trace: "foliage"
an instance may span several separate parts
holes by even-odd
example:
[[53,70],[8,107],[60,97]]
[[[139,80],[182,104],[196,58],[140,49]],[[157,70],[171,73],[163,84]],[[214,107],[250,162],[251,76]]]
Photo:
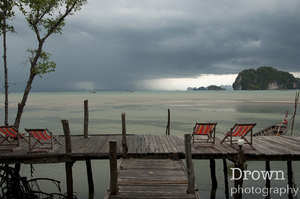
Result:
[[[0,165],[0,198],[3,199],[64,199],[68,197],[61,193],[60,181],[48,178],[35,178],[28,180],[26,177],[20,176],[18,172],[16,172],[14,168],[7,166],[9,165],[3,165],[5,166]],[[46,183],[50,185],[55,185],[50,187],[56,187],[56,193],[47,193],[50,191],[40,190],[41,184]]]
[[18,6],[25,17],[30,27],[34,32],[39,43],[38,49],[32,50],[33,49],[28,50],[30,53],[29,60],[31,64],[31,69],[34,74],[43,75],[49,72],[55,71],[56,65],[53,61],[50,61],[50,54],[42,51],[43,44],[48,37],[52,34],[62,33],[62,29],[65,24],[65,20],[66,16],[71,15],[78,11],[81,7],[87,0],[19,0]]
[[199,91],[202,90],[226,90],[226,89],[219,86],[213,85],[211,85],[207,87],[198,87],[200,88],[195,87],[191,88],[193,87],[188,87],[187,90]]
[[42,76],[47,73],[55,71],[56,65],[53,61],[50,61],[50,54],[43,51],[43,48],[46,40],[49,36],[53,34],[62,33],[62,29],[65,24],[65,20],[67,16],[72,15],[79,11],[82,6],[87,0],[18,0],[17,4],[19,8],[23,14],[29,26],[33,31],[35,35],[38,42],[38,46],[34,49],[27,50],[30,52],[29,58],[30,66],[30,72],[24,91],[21,101],[18,105],[17,115],[16,116],[14,125],[17,129],[19,127],[24,108],[26,104],[32,85],[34,79],[36,75]]
[[15,3],[13,0],[1,0],[0,3],[0,34],[3,34],[3,31],[10,32],[15,32],[14,27],[6,22],[7,20],[12,19],[15,14],[13,10]]
[[[36,65],[33,69],[33,73],[41,76],[42,75],[50,72],[54,72],[56,67],[56,63],[52,61],[50,61],[50,53],[45,53],[47,52],[42,51],[40,57],[40,58]],[[31,55],[29,57],[30,62],[32,63],[34,59],[34,55],[36,54],[36,50],[29,49],[28,51]]]
[[277,89],[290,89],[297,88],[297,82],[300,80],[296,78],[291,74],[287,72],[281,71],[269,66],[264,66],[254,70],[256,69],[249,69],[241,71],[233,84],[233,88],[236,90],[263,90],[270,89],[272,84]]
[[[55,33],[61,33],[62,29],[65,24],[64,20],[66,16],[71,15],[78,11],[81,7],[87,0],[19,0],[18,5],[21,11],[24,15],[30,27],[36,34],[39,40],[41,39],[43,40],[47,38],[50,34]],[[40,34],[43,33],[43,35]]]
[[213,85],[211,85],[207,87],[207,90],[225,90],[225,89],[219,86]]

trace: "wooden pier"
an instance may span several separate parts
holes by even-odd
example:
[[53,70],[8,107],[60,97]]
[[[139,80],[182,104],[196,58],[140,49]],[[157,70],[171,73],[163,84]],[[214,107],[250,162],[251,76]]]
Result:
[[[87,139],[82,136],[71,136],[71,147],[72,151],[69,153],[65,153],[64,136],[59,136],[58,138],[62,145],[55,145],[53,150],[47,153],[28,153],[28,144],[21,140],[20,147],[16,148],[11,152],[6,151],[0,153],[0,163],[16,163],[16,162],[32,164],[33,163],[56,163],[70,161],[77,161],[89,159],[109,159],[109,141],[117,141],[117,156],[118,158],[122,157],[122,135],[116,135],[90,135]],[[131,158],[153,158],[157,159],[172,158],[185,159],[184,136],[170,136],[148,135],[127,135],[128,157]],[[300,160],[300,136],[262,136],[253,138],[253,148],[247,145],[243,147],[244,158],[248,161],[256,160]],[[228,159],[233,158],[238,155],[238,149],[230,146],[229,144],[220,144],[220,138],[216,138],[216,144],[203,144],[197,143],[191,145],[192,155],[192,159]]]
[[154,198],[161,199],[199,199],[199,194],[197,191],[193,194],[187,194],[186,192],[188,184],[188,181],[183,161],[182,160],[160,159],[121,159],[119,164],[118,179],[118,195],[108,195],[107,198],[116,199],[150,199]]
[[[66,163],[66,173],[69,195],[73,192],[72,166],[75,161],[86,161],[89,181],[89,190],[94,190],[93,183],[90,160],[95,159],[110,159],[110,153],[109,143],[112,141],[116,143],[115,159],[120,159],[124,157],[122,139],[126,138],[127,150],[126,157],[131,159],[126,159],[121,163],[119,181],[119,190],[120,195],[113,196],[113,198],[139,198],[139,191],[148,186],[150,187],[144,190],[156,190],[158,194],[162,189],[155,187],[155,181],[150,185],[151,178],[150,174],[151,170],[161,177],[160,180],[168,182],[172,181],[172,176],[162,176],[166,173],[171,174],[173,170],[171,169],[183,164],[179,162],[186,158],[185,140],[183,136],[135,135],[126,135],[118,134],[112,135],[67,136],[69,135],[56,137],[62,145],[55,145],[54,149],[46,153],[28,153],[28,144],[21,140],[20,146],[9,152],[4,151],[0,153],[0,163],[23,163],[27,164],[44,163]],[[300,160],[300,136],[262,136],[253,138],[253,148],[248,145],[244,145],[242,149],[243,157],[243,162],[248,161],[287,161],[289,166],[289,171],[293,170],[290,162]],[[216,137],[216,144],[211,144],[199,143],[191,144],[190,148],[191,152],[191,159],[207,159],[214,163],[213,159],[227,159],[235,162],[239,162],[240,154],[239,146],[231,146],[228,144],[220,144],[221,138]],[[176,172],[175,178],[183,184],[171,186],[165,188],[166,196],[173,187],[173,192],[184,198],[195,198],[196,194],[186,194],[187,189],[186,180],[189,176],[184,174],[182,167],[180,172]],[[164,173],[158,173],[152,170],[158,169],[159,165],[162,167],[170,167],[168,171],[160,170]],[[146,167],[135,170],[131,169],[139,165]],[[215,166],[211,165],[211,173],[215,173]],[[147,167],[148,166],[153,164],[153,168]],[[131,197],[130,193],[136,196],[137,197]],[[212,177],[212,182],[217,180]],[[145,194],[143,198],[148,198]],[[140,180],[135,177],[141,177]],[[242,166],[240,163],[236,165]],[[187,197],[183,197],[185,193]],[[151,164],[148,164],[150,160]]]

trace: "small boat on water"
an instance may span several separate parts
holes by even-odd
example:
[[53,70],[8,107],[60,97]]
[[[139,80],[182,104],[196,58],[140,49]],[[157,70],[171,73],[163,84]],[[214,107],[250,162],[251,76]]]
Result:
[[288,112],[286,112],[285,116],[282,122],[277,124],[272,125],[257,132],[252,135],[254,136],[278,136],[282,135],[287,134],[288,130]]
[[286,134],[288,130],[288,126],[286,125],[281,124],[283,123],[278,123],[280,124],[275,124],[261,130],[253,134],[253,136],[278,136]]

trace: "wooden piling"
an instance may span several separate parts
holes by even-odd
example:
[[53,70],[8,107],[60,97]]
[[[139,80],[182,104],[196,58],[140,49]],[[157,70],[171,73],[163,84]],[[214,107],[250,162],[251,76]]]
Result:
[[89,117],[88,104],[88,100],[84,100],[84,138],[88,138],[88,127]]
[[[267,193],[266,197],[264,198],[269,199],[270,199],[270,192],[271,182],[269,178],[266,178],[266,189],[268,190]],[[266,172],[270,172],[270,161],[267,160],[265,163],[265,168]]]
[[[244,161],[244,154],[242,148],[242,146],[239,146],[239,149],[236,162],[235,163],[235,167],[240,169],[242,171],[241,178],[238,173],[239,172],[235,172],[234,174],[235,179],[239,179],[237,180],[235,180],[234,183],[235,188],[238,190],[243,187],[243,179],[244,175],[243,175],[245,159]],[[243,193],[239,192],[235,194],[234,193],[233,198],[236,199],[242,199],[242,194]]]
[[188,182],[187,193],[190,194],[194,194],[195,192],[195,177],[193,164],[192,160],[191,145],[191,135],[189,134],[185,134],[184,138],[185,148],[185,155],[187,168]]
[[168,118],[166,130],[166,135],[170,135],[170,109],[168,109]]
[[211,195],[210,197],[211,199],[215,199],[216,197],[217,184],[216,169],[215,161],[214,159],[210,159],[210,164],[211,180],[212,184],[211,191]]
[[72,152],[71,139],[70,133],[69,124],[67,120],[63,120],[61,121],[62,123],[63,128],[65,139],[65,151],[66,153],[70,153]]
[[87,175],[88,181],[89,197],[89,198],[93,198],[94,192],[94,187],[93,176],[91,164],[91,160],[89,159],[87,159],[86,162]]
[[118,184],[117,186],[118,180],[117,162],[117,142],[115,141],[110,141],[109,144],[109,149],[110,167],[110,194],[112,195],[116,195],[118,191]]
[[125,158],[127,157],[128,149],[126,135],[126,117],[125,113],[122,113],[121,117],[122,123],[122,147],[123,157]]
[[[67,192],[67,199],[73,199],[73,184],[72,167],[74,162],[66,162],[65,165],[66,174]],[[71,141],[70,131],[68,121],[66,120],[62,120],[62,124],[64,132],[65,138],[65,151],[67,154],[72,152]]]
[[223,166],[224,178],[225,194],[226,199],[229,199],[229,192],[228,177],[228,170],[227,163],[226,159],[223,159]]
[[[288,180],[288,184],[289,188],[293,188],[294,186],[293,178],[293,174],[292,161],[290,160],[287,161],[287,166]],[[293,194],[291,191],[289,191],[288,196],[289,199],[294,199]]]
[[295,99],[294,108],[294,112],[291,119],[292,120],[291,129],[291,135],[295,135],[293,134],[294,126],[294,122],[297,112],[297,107],[299,102],[299,98],[300,92],[296,92]]
[[14,171],[16,174],[19,174],[21,169],[21,164],[22,163],[18,162],[16,164],[15,162]]
[[73,181],[72,170],[73,162],[66,162],[65,165],[66,174],[67,188],[67,199],[73,199]]

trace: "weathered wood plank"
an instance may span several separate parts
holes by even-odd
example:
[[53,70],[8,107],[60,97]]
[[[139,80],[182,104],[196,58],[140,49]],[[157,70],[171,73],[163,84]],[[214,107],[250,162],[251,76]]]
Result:
[[158,159],[122,159],[122,163],[120,164],[119,177],[118,179],[119,191],[117,195],[113,195],[109,198],[114,199],[122,199],[126,198],[135,199],[146,199],[150,198],[171,199],[177,199],[181,198],[185,199],[194,199],[199,198],[194,194],[186,194],[187,183],[187,179],[182,160]]
[[[85,139],[83,135],[73,135],[70,137],[72,152],[67,154],[66,155],[64,136],[57,136],[57,138],[62,145],[55,144],[53,150],[46,153],[28,153],[28,144],[22,140],[20,140],[20,146],[11,151],[2,151],[0,154],[0,163],[13,163],[17,162],[30,163],[52,163],[72,161],[85,161],[86,158],[93,159],[108,159],[109,150],[108,143],[111,140],[116,140],[118,148],[117,153],[119,159],[122,151],[122,134],[108,134],[94,135],[90,133],[88,138]],[[145,135],[134,135],[126,134],[128,147],[128,157],[134,158],[138,157],[149,158],[168,158],[177,157],[183,159],[185,156],[183,136],[173,136]],[[244,155],[247,160],[300,160],[300,137],[280,136],[262,136],[253,138],[253,149],[248,145],[243,146]],[[217,159],[227,158],[231,159],[237,156],[237,146],[233,147],[226,143],[220,145],[219,138],[216,138],[216,144],[204,144],[200,143],[192,144],[192,155],[193,159],[208,159],[212,158]]]

